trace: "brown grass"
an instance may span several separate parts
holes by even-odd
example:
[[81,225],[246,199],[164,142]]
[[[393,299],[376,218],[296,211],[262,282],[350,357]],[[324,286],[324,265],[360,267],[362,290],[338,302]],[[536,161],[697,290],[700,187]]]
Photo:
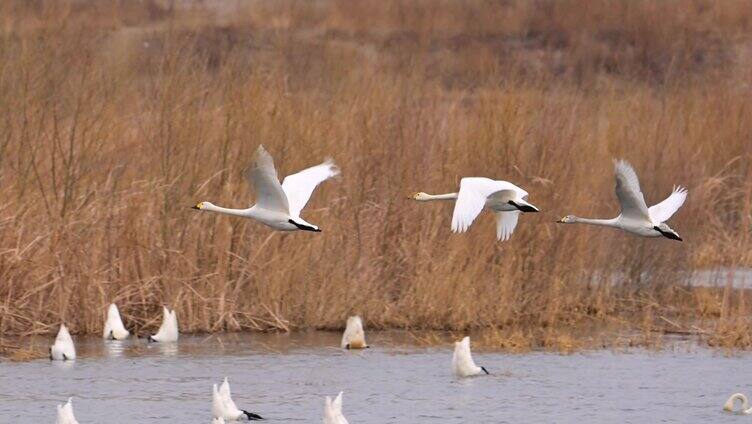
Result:
[[[751,347],[750,304],[738,290],[688,287],[694,270],[752,266],[752,91],[750,84],[752,1],[543,0],[371,1],[362,0],[197,2],[164,2],[13,0],[0,3],[0,257],[0,334],[46,333],[65,320],[75,333],[99,333],[107,303],[117,302],[130,328],[156,328],[161,303],[177,309],[183,331],[227,331],[342,327],[347,314],[361,313],[369,328],[489,330],[488,343],[515,350],[542,346],[567,351],[583,346],[596,329],[653,343],[655,333],[697,334],[713,345]],[[260,142],[272,153],[282,176],[332,156],[342,168],[342,178],[322,184],[304,214],[324,232],[278,234],[251,221],[195,212],[187,207],[202,199],[237,208],[252,201],[241,172]],[[690,187],[689,201],[670,222],[686,242],[640,239],[605,229],[555,225],[552,221],[568,213],[604,217],[616,215],[611,158],[622,157],[636,165],[648,202],[660,201],[676,183]],[[461,176],[485,176],[511,180],[526,188],[544,213],[524,216],[510,242],[495,243],[492,219],[483,214],[467,235],[450,234],[451,205],[407,202],[406,193],[454,191]]]

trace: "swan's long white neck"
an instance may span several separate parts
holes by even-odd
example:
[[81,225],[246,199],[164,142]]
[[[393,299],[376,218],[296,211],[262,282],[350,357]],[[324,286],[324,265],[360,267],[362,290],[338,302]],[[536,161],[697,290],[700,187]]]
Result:
[[212,204],[203,206],[202,210],[231,215],[247,217],[252,216],[253,214],[252,208],[246,209],[236,209],[220,207]]
[[449,193],[445,194],[433,195],[427,194],[421,198],[416,199],[416,200],[423,201],[446,200],[456,200],[458,196],[458,193]]
[[736,393],[730,397],[724,406],[724,409],[729,412],[733,412],[734,404],[736,400],[741,400],[741,410],[737,413],[741,414],[748,415],[752,414],[752,409],[749,404],[748,400],[746,396],[740,393]]
[[619,227],[617,218],[611,219],[596,219],[575,217],[575,220],[571,223],[576,223],[594,225],[612,227],[620,228]]

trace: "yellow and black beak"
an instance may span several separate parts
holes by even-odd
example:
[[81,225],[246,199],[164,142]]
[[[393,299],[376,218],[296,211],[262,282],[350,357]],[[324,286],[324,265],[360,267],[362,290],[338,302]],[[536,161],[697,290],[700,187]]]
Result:
[[202,203],[199,203],[191,207],[192,209],[201,210]]

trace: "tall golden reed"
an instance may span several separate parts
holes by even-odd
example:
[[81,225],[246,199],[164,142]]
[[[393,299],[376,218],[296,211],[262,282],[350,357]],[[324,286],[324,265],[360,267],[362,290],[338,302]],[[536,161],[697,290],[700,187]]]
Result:
[[[747,47],[752,36],[752,1],[543,0],[371,1],[362,0],[214,2],[10,0],[0,4],[0,335],[43,333],[66,321],[77,334],[99,332],[107,303],[117,302],[128,324],[138,329],[156,326],[160,303],[177,308],[183,331],[225,331],[340,327],[348,314],[362,314],[371,328],[487,330],[500,346],[571,346],[601,330],[648,338],[656,331],[701,333],[712,345],[749,346],[749,302],[735,289],[690,288],[689,281],[698,270],[752,266],[752,55]],[[261,142],[273,155],[281,176],[333,157],[342,168],[342,178],[321,184],[305,212],[306,219],[322,227],[323,233],[275,233],[255,222],[195,212],[188,207],[201,200],[241,208],[253,202],[241,172]],[[606,229],[557,226],[554,221],[567,213],[606,217],[616,215],[611,158],[629,159],[638,171],[648,202],[658,202],[677,184],[689,186],[689,201],[670,222],[686,242],[636,238]],[[525,215],[510,242],[495,242],[492,219],[483,214],[467,235],[450,234],[450,204],[417,204],[405,198],[412,191],[453,192],[462,176],[485,176],[512,181],[527,189],[543,213]]]

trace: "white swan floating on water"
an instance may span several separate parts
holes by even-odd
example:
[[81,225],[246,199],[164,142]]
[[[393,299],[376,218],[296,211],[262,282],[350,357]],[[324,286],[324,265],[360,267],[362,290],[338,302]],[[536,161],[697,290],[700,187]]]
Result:
[[72,398],[69,398],[66,404],[61,404],[57,405],[57,415],[56,424],[79,424],[74,415],[73,411],[72,402]]
[[632,166],[624,160],[615,160],[616,185],[615,189],[621,210],[620,215],[612,219],[596,219],[580,218],[573,215],[569,215],[556,222],[569,224],[578,223],[605,226],[616,228],[644,237],[665,237],[673,240],[682,241],[681,237],[665,223],[685,202],[687,195],[687,190],[682,187],[675,187],[669,197],[648,209],[641,191],[638,178]]
[[342,397],[343,393],[341,390],[333,402],[329,396],[326,396],[325,401],[325,407],[323,420],[323,424],[349,424],[347,420],[344,416],[342,412]]
[[456,233],[463,233],[468,229],[484,207],[496,214],[496,232],[497,240],[505,241],[510,238],[517,225],[518,219],[521,212],[539,212],[539,209],[527,201],[528,193],[519,187],[507,181],[498,181],[480,177],[461,178],[459,192],[439,195],[432,195],[422,192],[413,194],[411,198],[418,201],[449,200],[456,200],[452,220],[452,231]]
[[50,360],[72,360],[76,358],[75,346],[69,331],[65,325],[61,324],[60,328],[54,343],[50,348]]
[[467,377],[482,374],[480,373],[490,374],[484,367],[480,367],[476,365],[472,357],[470,347],[470,337],[465,337],[460,341],[455,343],[455,347],[452,362],[453,373],[461,377]]
[[321,164],[287,176],[280,185],[271,155],[260,145],[255,154],[254,162],[246,172],[246,178],[256,191],[256,204],[247,209],[230,209],[216,206],[209,202],[201,202],[192,208],[208,211],[254,219],[276,230],[285,231],[293,231],[300,230],[318,232],[322,231],[317,226],[309,223],[300,217],[300,213],[310,198],[315,188],[322,182],[339,174],[339,170],[332,160],[328,160]]
[[103,333],[103,338],[106,339],[125,340],[129,335],[129,331],[125,329],[117,306],[114,303],[109,305],[106,322],[105,323]]
[[214,418],[221,418],[227,421],[250,420],[264,420],[260,415],[254,413],[239,409],[231,398],[230,385],[226,376],[218,390],[216,384],[213,385],[212,412]]
[[362,321],[359,316],[352,316],[348,318],[346,327],[341,342],[341,348],[346,349],[360,349],[370,347],[366,344]]
[[[748,415],[752,414],[752,409],[749,404],[747,397],[743,394],[739,393],[735,393],[727,400],[723,407],[724,411],[740,415]],[[734,411],[735,400],[741,400],[741,407],[739,411]]]
[[155,335],[147,337],[150,342],[176,342],[179,337],[179,333],[178,324],[175,310],[170,311],[168,308],[163,306],[163,317],[161,325],[158,331]]

